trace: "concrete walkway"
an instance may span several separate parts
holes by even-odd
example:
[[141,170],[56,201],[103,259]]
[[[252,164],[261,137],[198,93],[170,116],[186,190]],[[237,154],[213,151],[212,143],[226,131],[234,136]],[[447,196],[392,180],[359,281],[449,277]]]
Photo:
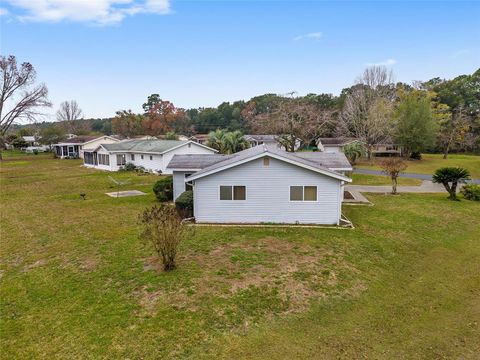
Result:
[[[399,174],[399,177],[407,178],[411,178],[430,181],[430,183],[432,179],[432,175],[415,173],[413,173],[403,172]],[[367,169],[360,169],[354,168],[353,173],[363,174],[370,175],[381,175],[385,176],[385,172],[384,174],[381,170]],[[480,184],[480,179],[473,179],[469,182],[477,184]]]

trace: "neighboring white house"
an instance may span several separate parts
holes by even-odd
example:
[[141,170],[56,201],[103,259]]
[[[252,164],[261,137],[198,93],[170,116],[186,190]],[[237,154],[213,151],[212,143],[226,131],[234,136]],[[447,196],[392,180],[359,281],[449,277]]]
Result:
[[166,140],[156,140],[128,140],[110,144],[102,144],[93,149],[85,150],[84,155],[84,165],[86,166],[109,171],[117,171],[128,163],[145,168],[146,170],[158,173],[171,174],[171,170],[167,169],[167,166],[174,155],[179,154],[215,154],[217,151],[206,146],[192,141]]
[[37,140],[35,136],[22,136],[23,140],[29,145],[27,146],[37,146],[38,144]]
[[[335,138],[319,138],[317,141],[317,146],[319,151],[328,152],[335,152],[333,153],[343,152],[345,145],[355,142],[360,140],[353,138],[344,138],[339,137]],[[401,156],[403,151],[402,147],[391,143],[385,143],[383,144],[377,144],[373,146],[372,153],[375,156]]]
[[119,142],[119,140],[110,136],[103,135],[101,136],[76,136],[68,139],[63,142],[56,144],[52,145],[53,150],[59,158],[84,158],[84,150],[89,150],[97,148],[101,144],[106,144]]
[[343,198],[344,184],[352,180],[343,174],[353,169],[343,153],[304,152],[288,153],[273,145],[264,144],[228,156],[210,155],[208,157],[176,155],[167,167],[173,172],[174,192],[176,197],[191,185],[194,192],[194,214],[196,222],[203,223],[285,223],[316,224],[339,224],[341,220],[341,209]]

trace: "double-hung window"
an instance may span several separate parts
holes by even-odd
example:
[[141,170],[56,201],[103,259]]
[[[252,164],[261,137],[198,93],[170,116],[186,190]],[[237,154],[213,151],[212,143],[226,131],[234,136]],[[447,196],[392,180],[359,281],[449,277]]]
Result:
[[317,201],[317,186],[290,186],[290,201]]
[[220,200],[246,200],[246,187],[237,185],[233,186],[227,185],[229,186],[222,186],[224,185],[220,186]]
[[135,159],[135,155],[134,154],[130,154],[130,157],[133,162]]

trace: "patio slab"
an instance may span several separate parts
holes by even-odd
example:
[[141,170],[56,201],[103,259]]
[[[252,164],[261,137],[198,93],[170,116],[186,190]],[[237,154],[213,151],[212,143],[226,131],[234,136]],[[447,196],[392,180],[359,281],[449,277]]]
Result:
[[122,197],[126,197],[137,196],[147,195],[146,193],[136,190],[129,190],[127,191],[123,191],[106,193],[108,196],[116,198]]

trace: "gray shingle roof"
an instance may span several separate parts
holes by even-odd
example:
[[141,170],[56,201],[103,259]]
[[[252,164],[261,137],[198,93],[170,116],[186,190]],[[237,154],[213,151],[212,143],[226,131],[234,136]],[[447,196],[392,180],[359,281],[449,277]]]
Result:
[[345,155],[342,153],[333,153],[321,152],[317,151],[315,152],[296,152],[295,156],[303,158],[316,163],[321,166],[331,169],[342,169],[347,168],[351,169],[352,167]]
[[[210,157],[205,163],[205,167],[200,167],[198,162],[195,164],[196,157],[187,158],[187,155],[174,155],[177,163],[182,163],[185,168],[198,169],[202,169],[194,174],[195,177],[220,168],[237,163],[263,153],[268,153],[277,155],[286,159],[294,161],[324,171],[335,173],[333,169],[346,168],[351,168],[350,164],[343,153],[305,152],[291,153],[283,150],[272,144],[263,144],[239,152],[229,156],[216,155],[217,158]],[[175,168],[174,164],[170,163],[167,167],[171,168]],[[197,155],[198,158],[205,155]],[[206,163],[210,160],[210,164]]]
[[161,140],[156,139],[152,140],[129,140],[111,144],[101,144],[106,150],[111,151],[139,152],[158,153],[162,153],[167,151],[182,144],[185,144],[189,141],[167,140]]
[[167,168],[174,169],[202,169],[213,164],[223,161],[231,157],[227,155],[215,154],[184,154],[180,155],[176,154],[168,164]]

